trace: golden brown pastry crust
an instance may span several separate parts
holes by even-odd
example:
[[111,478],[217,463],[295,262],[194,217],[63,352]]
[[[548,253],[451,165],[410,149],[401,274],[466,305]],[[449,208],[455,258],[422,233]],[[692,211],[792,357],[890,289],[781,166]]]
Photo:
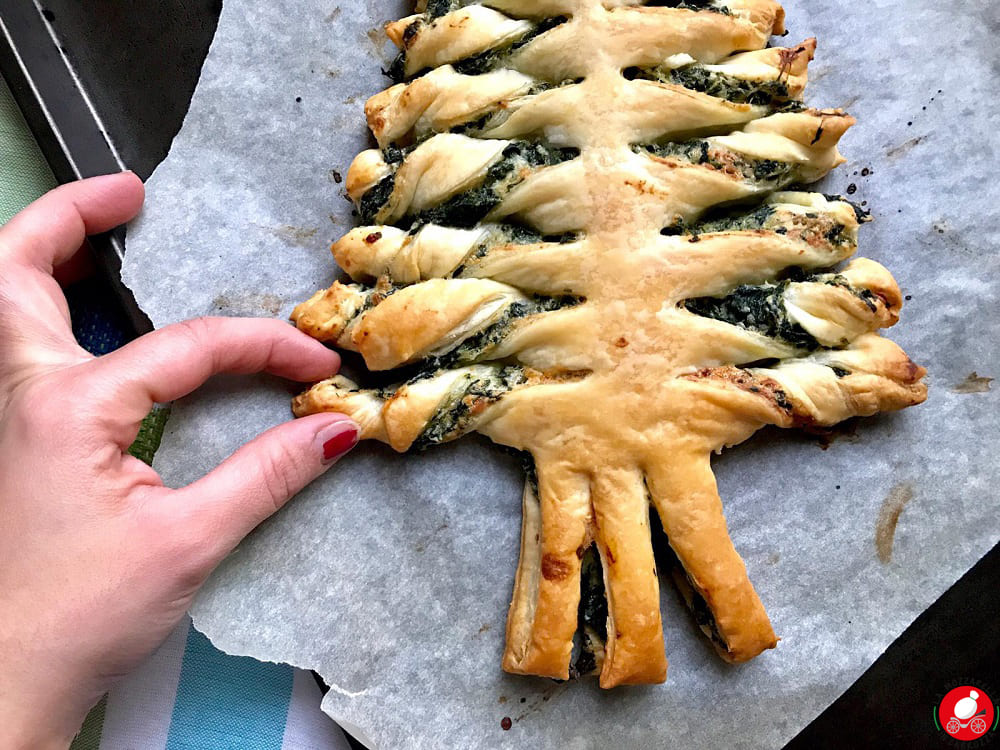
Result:
[[389,34],[405,52],[397,66],[407,80],[370,99],[365,112],[382,149],[363,153],[351,167],[347,187],[369,225],[352,231],[332,247],[337,261],[360,285],[336,284],[295,309],[297,326],[317,337],[360,352],[373,370],[429,361],[433,369],[391,393],[360,390],[341,377],[321,383],[294,401],[296,415],[332,410],[354,415],[367,437],[386,441],[398,450],[449,440],[474,429],[532,456],[536,480],[525,485],[521,553],[508,620],[504,668],[510,672],[569,677],[581,595],[581,559],[593,543],[599,551],[608,606],[606,646],[596,655],[602,687],[663,681],[667,672],[648,510],[655,507],[677,560],[681,590],[723,659],[744,662],[778,641],[730,538],[710,465],[710,454],[743,441],[764,425],[817,426],[922,402],[924,370],[876,331],[896,323],[903,299],[885,268],[864,258],[830,271],[855,253],[859,216],[847,202],[782,188],[819,179],[843,161],[836,144],[855,120],[841,111],[797,107],[816,43],[765,49],[769,35],[783,31],[783,9],[773,0],[719,0],[711,10],[594,0],[500,0],[485,7],[466,2],[424,4],[436,10],[389,25]]

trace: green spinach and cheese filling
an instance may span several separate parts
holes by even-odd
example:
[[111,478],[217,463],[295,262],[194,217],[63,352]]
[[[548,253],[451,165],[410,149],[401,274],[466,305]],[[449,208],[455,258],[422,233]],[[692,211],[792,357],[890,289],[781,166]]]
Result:
[[[453,140],[445,142],[440,135],[411,151],[412,161],[395,159],[402,151],[396,148],[385,149],[381,165],[374,167],[379,171],[385,170],[384,176],[359,195],[359,211],[363,221],[374,222],[390,211],[406,216],[411,223],[466,227],[474,226],[500,204],[508,193],[539,170],[577,158],[579,151],[572,148],[560,148],[538,143],[494,141],[479,141],[454,134]],[[436,190],[430,197],[418,192],[428,173],[444,172],[446,176],[440,195]],[[393,211],[391,203],[394,199],[404,201],[408,204]],[[399,186],[401,172],[415,186]]]
[[[865,325],[865,319],[875,319],[887,303],[868,287],[853,287],[845,274],[825,273],[760,285],[741,285],[722,298],[708,297],[685,300],[684,307],[693,313],[744,328],[807,351],[825,347],[831,348],[850,345],[851,324]],[[833,315],[843,313],[846,307],[842,303],[845,296],[857,301],[853,311],[857,317],[844,320]],[[837,298],[835,303],[830,301],[830,297]],[[831,316],[823,317],[828,310]]]

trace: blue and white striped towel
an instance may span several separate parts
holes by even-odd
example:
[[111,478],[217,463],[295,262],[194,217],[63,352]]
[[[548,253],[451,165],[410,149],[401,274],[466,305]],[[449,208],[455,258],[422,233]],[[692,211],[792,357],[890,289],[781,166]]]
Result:
[[89,717],[70,750],[351,750],[341,729],[319,710],[321,691],[310,673],[286,665],[263,663],[247,657],[235,657],[219,652],[186,618],[159,650],[144,664],[111,691]]

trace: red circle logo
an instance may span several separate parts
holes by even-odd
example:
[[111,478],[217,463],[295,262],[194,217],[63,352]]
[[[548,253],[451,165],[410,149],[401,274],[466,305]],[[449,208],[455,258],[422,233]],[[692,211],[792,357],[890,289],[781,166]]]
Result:
[[994,704],[988,695],[979,687],[964,685],[953,689],[945,695],[937,709],[937,716],[940,727],[950,736],[956,740],[969,741],[980,739],[993,727],[996,717]]

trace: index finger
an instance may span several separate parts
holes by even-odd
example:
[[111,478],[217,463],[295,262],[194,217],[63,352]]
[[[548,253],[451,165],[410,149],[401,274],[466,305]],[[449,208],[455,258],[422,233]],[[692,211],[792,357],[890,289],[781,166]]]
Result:
[[144,188],[140,179],[130,171],[82,180],[64,185],[49,192],[31,204],[0,229],[0,260],[11,260],[51,273],[54,267],[67,261],[80,249],[86,236],[107,231],[131,219],[138,213],[144,198]]
[[340,359],[337,354],[288,324],[275,319],[201,318],[169,326],[146,335],[91,363],[101,393],[114,400],[115,414],[133,424],[142,419],[154,403],[165,403],[189,394],[213,375],[265,372],[301,382],[313,381],[328,377],[339,369]]

